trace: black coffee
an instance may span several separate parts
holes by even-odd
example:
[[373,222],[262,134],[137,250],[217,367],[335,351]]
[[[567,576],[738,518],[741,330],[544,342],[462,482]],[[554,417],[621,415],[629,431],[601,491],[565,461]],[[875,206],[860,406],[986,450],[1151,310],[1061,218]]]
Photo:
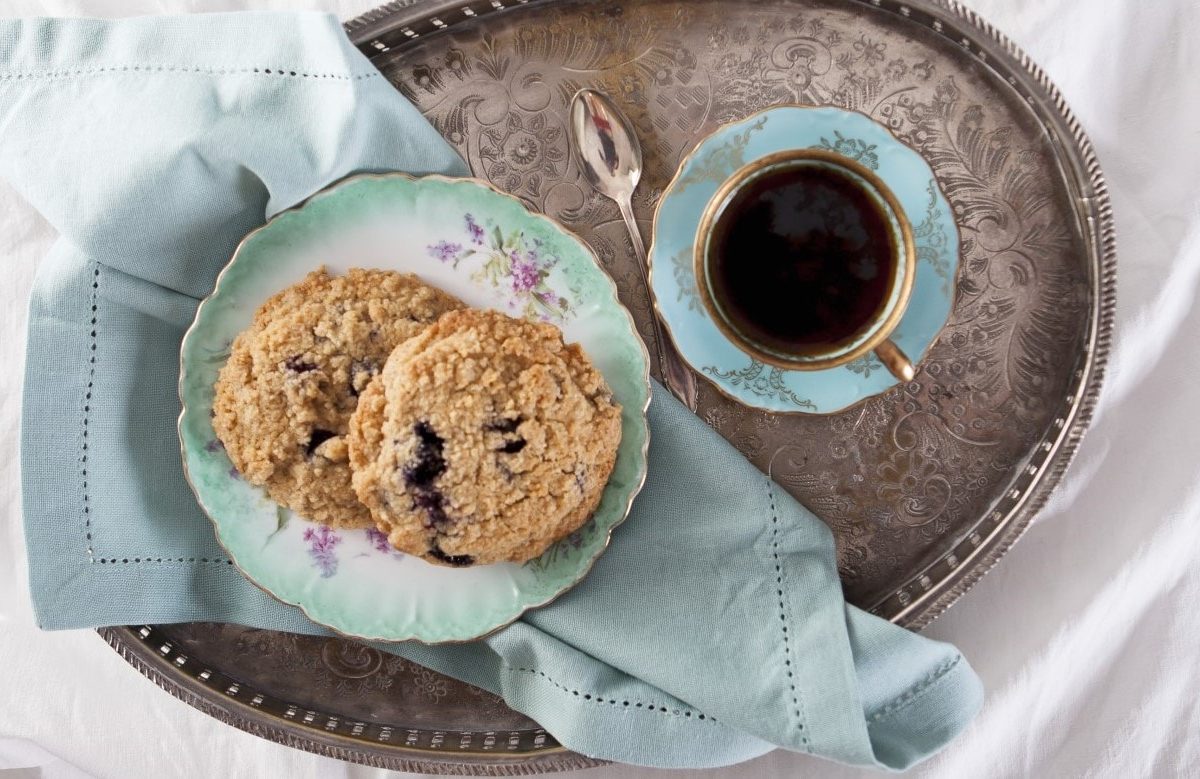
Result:
[[878,315],[888,292],[894,259],[888,223],[873,200],[846,176],[816,165],[802,165],[767,174],[742,187],[719,217],[712,236],[711,277],[714,295],[738,331],[775,350],[801,354],[838,344],[858,333]]

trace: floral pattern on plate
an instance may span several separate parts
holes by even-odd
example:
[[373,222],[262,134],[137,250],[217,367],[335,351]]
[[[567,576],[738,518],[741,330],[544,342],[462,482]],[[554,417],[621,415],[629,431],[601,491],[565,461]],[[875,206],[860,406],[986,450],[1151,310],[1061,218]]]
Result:
[[490,219],[485,226],[480,224],[470,212],[464,216],[466,239],[464,243],[442,239],[426,248],[430,256],[455,268],[465,261],[474,268],[471,279],[490,285],[494,290],[507,295],[507,306],[511,314],[545,321],[562,322],[570,312],[570,301],[549,286],[548,277],[558,261],[541,239],[530,239],[520,230],[505,231]]

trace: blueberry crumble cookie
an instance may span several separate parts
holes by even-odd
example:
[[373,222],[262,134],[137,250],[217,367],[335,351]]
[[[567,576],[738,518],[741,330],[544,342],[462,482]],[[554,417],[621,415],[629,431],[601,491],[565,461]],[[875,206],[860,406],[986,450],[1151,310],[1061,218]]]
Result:
[[604,380],[578,345],[564,345],[559,329],[489,311],[463,310],[446,314],[428,330],[395,348],[380,376],[364,393],[350,422],[349,444],[355,490],[395,548],[439,565],[460,566],[532,559],[586,522],[598,504],[614,464],[621,433],[620,410]]
[[349,420],[362,394],[396,345],[421,332],[445,312],[462,307],[462,302],[410,275],[386,271],[353,269],[343,276],[331,276],[322,268],[269,299],[259,308],[250,327],[233,341],[230,359],[221,370],[215,388],[213,427],[239,473],[249,482],[265,488],[271,498],[308,519],[337,527],[368,527],[373,524],[369,510],[358,501],[352,488],[346,438]]

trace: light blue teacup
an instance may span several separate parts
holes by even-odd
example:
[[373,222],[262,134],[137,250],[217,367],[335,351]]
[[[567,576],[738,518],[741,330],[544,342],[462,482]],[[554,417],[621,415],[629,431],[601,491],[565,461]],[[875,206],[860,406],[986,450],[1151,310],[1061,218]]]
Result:
[[[754,160],[736,171],[717,190],[705,208],[697,230],[694,245],[694,269],[702,303],[719,329],[733,344],[753,358],[785,370],[817,371],[845,365],[872,351],[896,378],[908,382],[915,374],[913,363],[889,337],[901,320],[909,302],[916,273],[916,252],[912,227],[896,197],[874,172],[845,156],[822,149],[805,148],[779,151]],[[831,341],[799,345],[766,338],[747,323],[716,278],[719,237],[737,215],[729,206],[739,201],[739,195],[757,186],[769,188],[783,173],[820,171],[825,177],[833,177],[859,196],[855,198],[872,210],[886,233],[887,250],[881,253],[878,272],[885,274],[881,303],[864,319],[855,318],[852,331]],[[830,215],[813,212],[804,217],[818,221]],[[807,207],[819,209],[815,201]]]

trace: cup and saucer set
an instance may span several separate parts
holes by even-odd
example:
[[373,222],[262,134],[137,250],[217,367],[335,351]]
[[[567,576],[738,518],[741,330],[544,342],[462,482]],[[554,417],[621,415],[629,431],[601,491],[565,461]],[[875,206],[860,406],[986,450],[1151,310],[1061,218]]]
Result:
[[743,404],[774,413],[833,414],[910,379],[952,312],[960,238],[950,205],[925,160],[879,124],[861,113],[830,107],[779,106],[725,126],[708,136],[686,157],[663,194],[655,216],[650,257],[651,285],[655,306],[684,362],[726,395]]

